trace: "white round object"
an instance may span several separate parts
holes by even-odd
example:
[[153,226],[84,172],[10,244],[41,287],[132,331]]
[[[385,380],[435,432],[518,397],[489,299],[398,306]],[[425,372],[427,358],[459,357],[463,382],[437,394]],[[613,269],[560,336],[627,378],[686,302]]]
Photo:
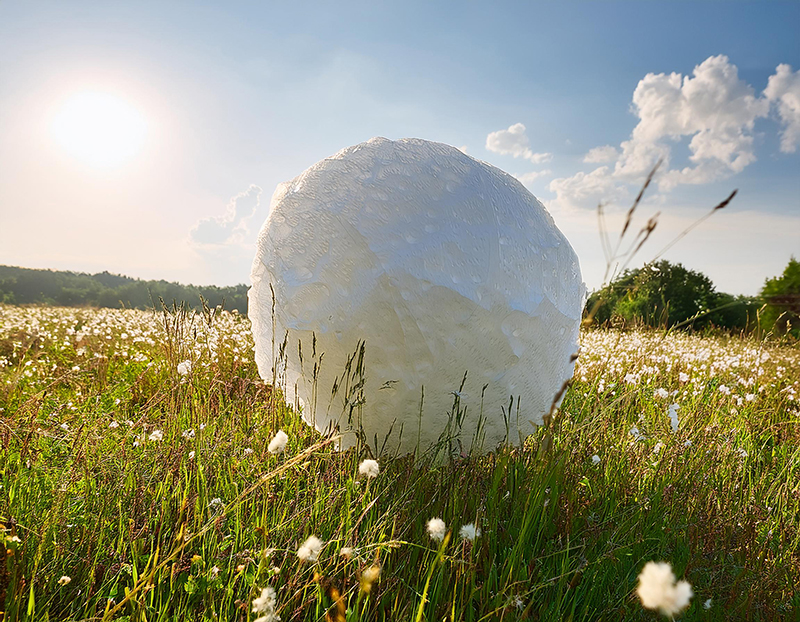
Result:
[[267,382],[280,381],[286,400],[301,407],[303,419],[321,431],[339,427],[343,448],[355,444],[359,430],[375,450],[424,451],[445,435],[460,438],[463,449],[491,450],[502,441],[518,444],[540,424],[560,389],[573,372],[584,293],[577,256],[542,204],[513,177],[450,146],[418,139],[389,140],[377,137],[323,160],[276,189],[258,243],[251,274],[249,304],[259,373]]

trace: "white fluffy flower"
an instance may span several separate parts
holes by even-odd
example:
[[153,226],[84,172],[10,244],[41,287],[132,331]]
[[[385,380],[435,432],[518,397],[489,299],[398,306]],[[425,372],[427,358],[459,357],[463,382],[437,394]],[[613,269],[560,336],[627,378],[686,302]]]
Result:
[[60,585],[66,585],[71,582],[71,577],[64,575],[63,577],[62,575],[58,581],[59,586]]
[[177,365],[177,371],[181,376],[185,376],[189,374],[192,368],[191,361],[187,360],[182,362]]
[[268,451],[273,454],[277,454],[282,453],[285,449],[288,442],[288,436],[283,430],[279,430],[275,435],[270,442],[268,446]]
[[260,596],[252,601],[252,609],[253,613],[260,613],[264,614],[253,622],[276,622],[280,621],[280,617],[276,612],[277,603],[275,590],[269,586],[262,589]]
[[315,536],[311,536],[298,548],[297,555],[302,561],[309,561],[313,562],[317,560],[323,544],[321,540]]
[[118,428],[119,427],[119,423],[116,421],[111,421],[108,427],[112,429]]
[[679,425],[679,420],[678,415],[679,405],[677,404],[670,405],[668,410],[668,414],[673,432],[677,432]]
[[431,539],[442,542],[446,534],[446,523],[440,518],[436,517],[431,519],[427,523],[427,531]]
[[639,584],[637,591],[644,607],[650,609],[657,609],[667,616],[673,616],[688,606],[693,594],[690,584],[685,581],[676,582],[676,578],[672,571],[670,564],[666,562],[647,562],[639,576]]
[[600,456],[596,454],[592,456],[592,461],[594,465],[598,465],[601,461],[601,458],[599,457]]
[[371,459],[366,459],[361,462],[358,469],[360,474],[368,478],[372,478],[377,477],[380,471],[378,461]]
[[467,540],[472,541],[481,535],[481,530],[472,523],[460,527],[459,535],[460,537]]
[[160,430],[156,429],[150,434],[148,438],[150,441],[154,441],[158,442],[162,440],[163,440],[163,432]]
[[662,388],[658,388],[655,392],[655,395],[660,398],[663,399],[667,398],[669,394],[666,389]]

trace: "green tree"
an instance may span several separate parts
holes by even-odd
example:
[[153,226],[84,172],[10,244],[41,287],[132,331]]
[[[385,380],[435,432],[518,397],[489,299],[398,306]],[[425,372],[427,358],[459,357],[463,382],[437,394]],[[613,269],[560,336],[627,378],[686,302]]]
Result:
[[775,330],[781,333],[791,333],[796,337],[800,337],[800,263],[792,256],[782,275],[766,280],[761,292],[761,297],[766,306],[761,316],[762,326],[768,330]]
[[730,329],[745,329],[755,313],[757,302],[746,297],[738,297],[716,292],[712,281],[701,272],[690,270],[681,265],[663,260],[634,270],[626,271],[607,286],[591,295],[587,303],[587,313],[596,308],[594,319],[600,323],[621,322],[628,324],[640,322],[650,326],[661,326],[670,327],[683,324],[697,329],[712,325]]

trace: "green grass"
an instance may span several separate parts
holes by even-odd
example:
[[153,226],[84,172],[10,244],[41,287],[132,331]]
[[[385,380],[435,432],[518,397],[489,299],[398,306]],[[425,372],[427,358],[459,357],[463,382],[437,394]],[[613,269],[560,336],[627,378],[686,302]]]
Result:
[[[2,620],[254,620],[250,604],[265,586],[275,587],[281,620],[657,620],[658,613],[643,609],[636,595],[637,576],[647,560],[670,561],[678,578],[690,581],[696,594],[683,620],[800,619],[800,351],[794,346],[729,338],[597,331],[586,333],[576,375],[552,427],[529,438],[523,448],[503,448],[484,456],[458,456],[444,462],[409,456],[379,456],[381,474],[367,481],[357,471],[368,450],[339,452],[306,425],[257,377],[247,319],[225,313],[202,316],[124,311],[0,307],[0,512],[7,548],[0,576]],[[325,541],[318,563],[300,562],[295,551],[311,534]],[[451,530],[442,547],[427,536],[426,522],[440,516]],[[277,429],[285,429],[290,439],[284,455],[272,456],[266,448]],[[458,537],[461,525],[474,522],[483,532],[472,544]],[[362,588],[362,571],[380,565],[381,575],[368,592]],[[679,404],[679,430],[673,433],[667,411],[671,403]],[[193,372],[182,377],[176,365],[191,359]]]

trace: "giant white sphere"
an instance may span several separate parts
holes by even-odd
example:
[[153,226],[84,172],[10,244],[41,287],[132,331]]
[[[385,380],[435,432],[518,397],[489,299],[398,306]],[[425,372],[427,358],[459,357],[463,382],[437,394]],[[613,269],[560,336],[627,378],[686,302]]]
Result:
[[[563,383],[572,376],[585,289],[576,254],[541,203],[511,176],[452,147],[418,139],[391,140],[375,138],[325,159],[275,190],[267,220],[261,230],[251,276],[249,302],[259,374],[266,380],[281,379],[287,401],[301,406],[304,419],[322,432],[336,426],[343,434],[342,447],[354,445],[359,428],[368,442],[403,452],[431,447],[450,423],[449,435],[459,434],[465,451],[475,443],[487,451],[505,440],[518,444],[539,425]],[[463,415],[457,423],[452,415],[455,398]],[[365,342],[362,365],[355,351]]]

